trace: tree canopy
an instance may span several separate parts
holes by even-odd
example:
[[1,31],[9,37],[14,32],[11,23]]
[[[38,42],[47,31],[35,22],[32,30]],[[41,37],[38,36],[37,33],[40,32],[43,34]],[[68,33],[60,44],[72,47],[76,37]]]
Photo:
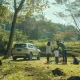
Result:
[[[66,19],[66,17],[67,17],[71,16],[74,21],[75,22],[76,22],[75,24],[77,27],[75,28],[73,25],[66,25],[54,23],[49,20],[46,18],[45,17],[42,13],[45,8],[49,7],[49,2],[46,0],[12,0],[14,1],[10,0],[1,0],[0,11],[0,23],[1,21],[0,26],[1,30],[4,30],[0,32],[0,39],[4,44],[7,40],[8,45],[7,43],[7,54],[10,55],[10,52],[13,44],[13,40],[15,42],[19,42],[21,41],[26,42],[28,40],[41,40],[39,39],[46,40],[54,40],[59,39],[65,41],[69,41],[80,40],[80,36],[78,32],[76,32],[76,30],[77,28],[79,30],[77,25],[76,19],[79,18],[79,13],[76,12],[79,11],[79,5],[76,1],[74,4],[73,0],[70,4],[67,0],[55,0],[59,3],[55,3],[60,5],[64,5],[66,6],[65,11],[70,13],[68,14],[63,14],[62,12],[58,13],[57,14],[63,18]],[[1,36],[3,34],[7,37],[1,37]],[[6,48],[6,43],[5,46]],[[5,25],[2,25],[3,24]]]
[[[57,13],[58,16],[63,18],[67,23],[68,21],[68,25],[69,24],[73,23],[74,24],[76,28],[80,35],[80,31],[79,24],[80,26],[79,22],[80,18],[79,19],[80,13],[79,15],[80,11],[80,7],[79,9],[80,5],[80,1],[78,0],[56,0],[57,3],[55,4],[64,5],[65,7],[65,12],[66,13],[62,12]],[[53,3],[53,5],[54,5],[54,4]]]

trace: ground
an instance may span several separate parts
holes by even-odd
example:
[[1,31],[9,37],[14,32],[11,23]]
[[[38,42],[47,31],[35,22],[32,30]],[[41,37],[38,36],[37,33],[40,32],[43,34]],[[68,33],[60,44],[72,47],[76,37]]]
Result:
[[[72,62],[72,58],[68,58],[68,64],[63,64],[60,62],[59,64],[55,64],[54,58],[53,57],[51,58],[50,59],[51,62],[48,64],[46,62],[46,57],[43,58],[43,56],[40,60],[36,60],[34,57],[34,59],[30,61],[28,60],[18,59],[15,61],[12,60],[12,58],[7,59],[3,60],[2,61],[2,66],[0,66],[0,80],[68,80],[66,79],[72,76],[80,76],[80,63],[79,65],[75,65],[71,64]],[[63,76],[53,75],[52,72],[52,70],[56,69],[57,68],[63,69],[61,70],[67,75]]]

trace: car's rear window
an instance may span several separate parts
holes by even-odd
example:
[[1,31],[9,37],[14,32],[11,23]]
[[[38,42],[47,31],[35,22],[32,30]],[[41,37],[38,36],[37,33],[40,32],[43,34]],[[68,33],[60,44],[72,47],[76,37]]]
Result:
[[25,48],[26,46],[26,44],[15,44],[14,47],[17,48]]

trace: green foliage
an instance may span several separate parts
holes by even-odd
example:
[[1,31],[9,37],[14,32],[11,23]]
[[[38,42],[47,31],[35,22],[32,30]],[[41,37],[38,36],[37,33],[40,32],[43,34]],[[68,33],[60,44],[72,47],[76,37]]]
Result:
[[78,35],[77,38],[77,40],[80,40],[80,35]]
[[30,17],[26,15],[25,19],[23,20],[25,21],[21,21],[23,22],[19,21],[22,22],[17,24],[17,29],[21,30],[23,34],[28,36],[28,39],[35,40],[42,39],[51,41],[54,40],[58,39],[61,40],[66,41],[70,41],[71,39],[71,41],[79,39],[77,37],[78,35],[76,31],[76,28],[74,26],[70,25],[69,26],[67,25],[58,24],[52,23],[52,22],[45,19],[43,15],[40,17],[40,15],[38,19],[40,20],[35,19],[37,18],[33,16]]
[[28,37],[25,35],[23,35],[22,31],[20,31],[16,29],[14,36],[14,41],[19,42],[26,42]]
[[7,16],[8,8],[4,6],[0,5],[0,21],[5,20]]
[[[24,10],[25,8],[28,7],[27,10],[25,10],[27,13],[28,16],[31,16],[35,12],[36,13],[42,12],[44,9],[47,8],[47,7],[49,5],[47,0],[26,0],[26,5],[25,5],[26,7],[24,7]],[[27,6],[26,6],[27,5]]]
[[25,34],[29,37],[27,38],[34,40],[41,39],[45,38],[44,39],[48,38],[52,39],[53,37],[53,33],[55,33],[58,28],[57,24],[52,23],[51,21],[47,21],[44,19],[42,19],[38,21],[34,18],[36,17],[31,16],[33,17],[30,17],[26,16],[24,21],[21,23],[17,25],[17,29],[18,29],[22,30],[23,34]]
[[9,35],[8,37],[8,32],[2,29],[0,29],[0,50],[5,50],[7,45],[8,39]]
[[62,12],[58,12],[57,15],[63,19],[69,24],[71,24],[69,19],[71,16],[71,20],[73,20],[74,25],[75,23],[76,31],[78,31],[80,35],[79,21],[79,19],[80,13],[79,15],[80,9],[79,10],[80,5],[80,1],[78,0],[72,0],[74,1],[68,0],[57,0],[55,1],[59,4],[61,4],[65,5],[65,6],[64,10],[65,8],[64,12],[65,10],[64,14],[62,10]]
[[[9,77],[5,77],[9,80],[23,80],[21,79],[26,80],[31,80],[33,78],[28,77],[24,77],[25,75],[25,73],[21,71],[20,73],[20,71],[18,72],[13,74],[8,76]],[[24,73],[24,74],[23,75],[23,73]]]
[[[5,50],[7,46],[8,41],[10,32],[4,29],[0,28],[0,50]],[[23,35],[22,31],[16,30],[14,36],[14,42],[26,42],[28,37],[25,35]]]
[[66,0],[55,0],[58,4],[62,4],[63,3],[68,1]]
[[[37,16],[31,13],[34,13],[35,11],[40,9],[40,11],[44,9],[44,7],[45,7],[49,6],[47,4],[49,3],[45,0],[40,1],[42,0],[32,0],[34,1],[30,0],[27,0],[22,9],[21,12],[22,14],[22,10],[26,9],[26,7],[28,7],[27,9],[27,13],[28,11],[32,11],[31,12],[29,17],[28,14],[24,15],[19,13],[17,19],[16,29],[20,30],[18,31],[18,34],[15,34],[17,33],[15,30],[15,33],[14,40],[17,41],[24,41],[24,43],[27,39],[31,40],[35,40],[44,39],[45,42],[45,40],[49,41],[48,40],[50,41],[58,39],[61,40],[66,41],[70,41],[79,40],[79,35],[78,37],[77,32],[75,35],[76,29],[75,30],[74,26],[70,25],[70,26],[58,24],[52,23],[54,22],[49,21],[45,18],[43,14],[38,14],[38,16]],[[2,22],[0,23],[5,25],[5,29],[11,30],[10,29],[11,23],[13,18],[13,14],[10,10],[9,13],[9,15],[7,19],[6,18],[4,22]],[[59,1],[66,2],[66,0],[56,0]],[[19,5],[20,1],[17,1],[17,6]],[[24,6],[27,4],[29,6]],[[25,10],[24,14],[26,12]],[[5,13],[7,13],[6,11]],[[39,8],[36,8],[37,7]],[[20,31],[20,34],[19,32]],[[18,35],[19,34],[21,35]],[[17,36],[19,37],[16,37]],[[20,38],[21,37],[23,38]]]
[[[49,60],[53,60],[52,61],[50,64],[46,64],[46,58],[41,58],[41,60],[37,60],[27,61],[29,60],[25,61],[21,59],[20,59],[16,61],[12,61],[12,58],[6,59],[7,60],[2,60],[3,63],[1,67],[0,65],[0,79],[3,80],[68,80],[66,79],[72,76],[80,76],[80,66],[78,65],[74,65],[70,63],[74,60],[70,57],[69,59],[68,57],[68,65],[64,65],[60,63],[58,65],[54,63],[55,58],[53,57]],[[67,75],[63,76],[53,75],[52,72],[52,70],[56,70],[54,69],[59,68]]]
[[[60,24],[56,24],[52,22],[47,20],[44,16],[44,15],[39,14],[37,17],[32,14],[33,13],[38,10],[40,9],[40,11],[44,9],[44,7],[45,7],[49,6],[47,4],[49,3],[45,0],[27,0],[23,7],[21,11],[22,14],[22,10],[26,9],[26,7],[27,7],[27,12],[31,11],[29,14],[31,15],[29,17],[27,13],[25,14],[27,15],[20,14],[20,12],[17,18],[16,30],[17,28],[18,30],[19,31],[15,31],[14,37],[14,41],[21,41],[25,42],[28,40],[26,39],[33,40],[37,40],[41,39],[45,41],[53,41],[57,39],[65,41],[72,41],[79,40],[79,36],[76,32],[76,28],[75,30],[74,26],[70,25],[69,26]],[[4,19],[3,22],[0,23],[3,24],[5,28],[6,29],[10,31],[10,28],[13,17],[13,14],[10,10],[8,14],[9,14],[9,15],[7,19],[6,18],[4,22]],[[5,11],[4,12],[1,16],[2,16],[3,19],[5,15],[5,17],[6,17],[5,13],[7,13],[7,8],[5,6],[1,5],[0,9]],[[66,0],[56,0],[60,3],[60,1],[62,2],[66,2]],[[17,1],[17,6],[19,5],[20,1]],[[76,9],[78,4],[77,3],[77,1],[76,3],[74,6],[76,5]],[[27,4],[27,6],[26,6],[25,5]]]

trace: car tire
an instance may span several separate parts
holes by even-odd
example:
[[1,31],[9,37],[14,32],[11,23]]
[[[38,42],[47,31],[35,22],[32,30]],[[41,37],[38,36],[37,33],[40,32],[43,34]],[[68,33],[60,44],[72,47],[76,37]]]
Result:
[[26,57],[24,57],[24,60],[26,60]]
[[40,52],[37,57],[37,60],[40,60]]
[[32,53],[30,53],[28,59],[31,60],[32,60]]
[[16,60],[18,58],[14,57],[13,56],[13,60]]

